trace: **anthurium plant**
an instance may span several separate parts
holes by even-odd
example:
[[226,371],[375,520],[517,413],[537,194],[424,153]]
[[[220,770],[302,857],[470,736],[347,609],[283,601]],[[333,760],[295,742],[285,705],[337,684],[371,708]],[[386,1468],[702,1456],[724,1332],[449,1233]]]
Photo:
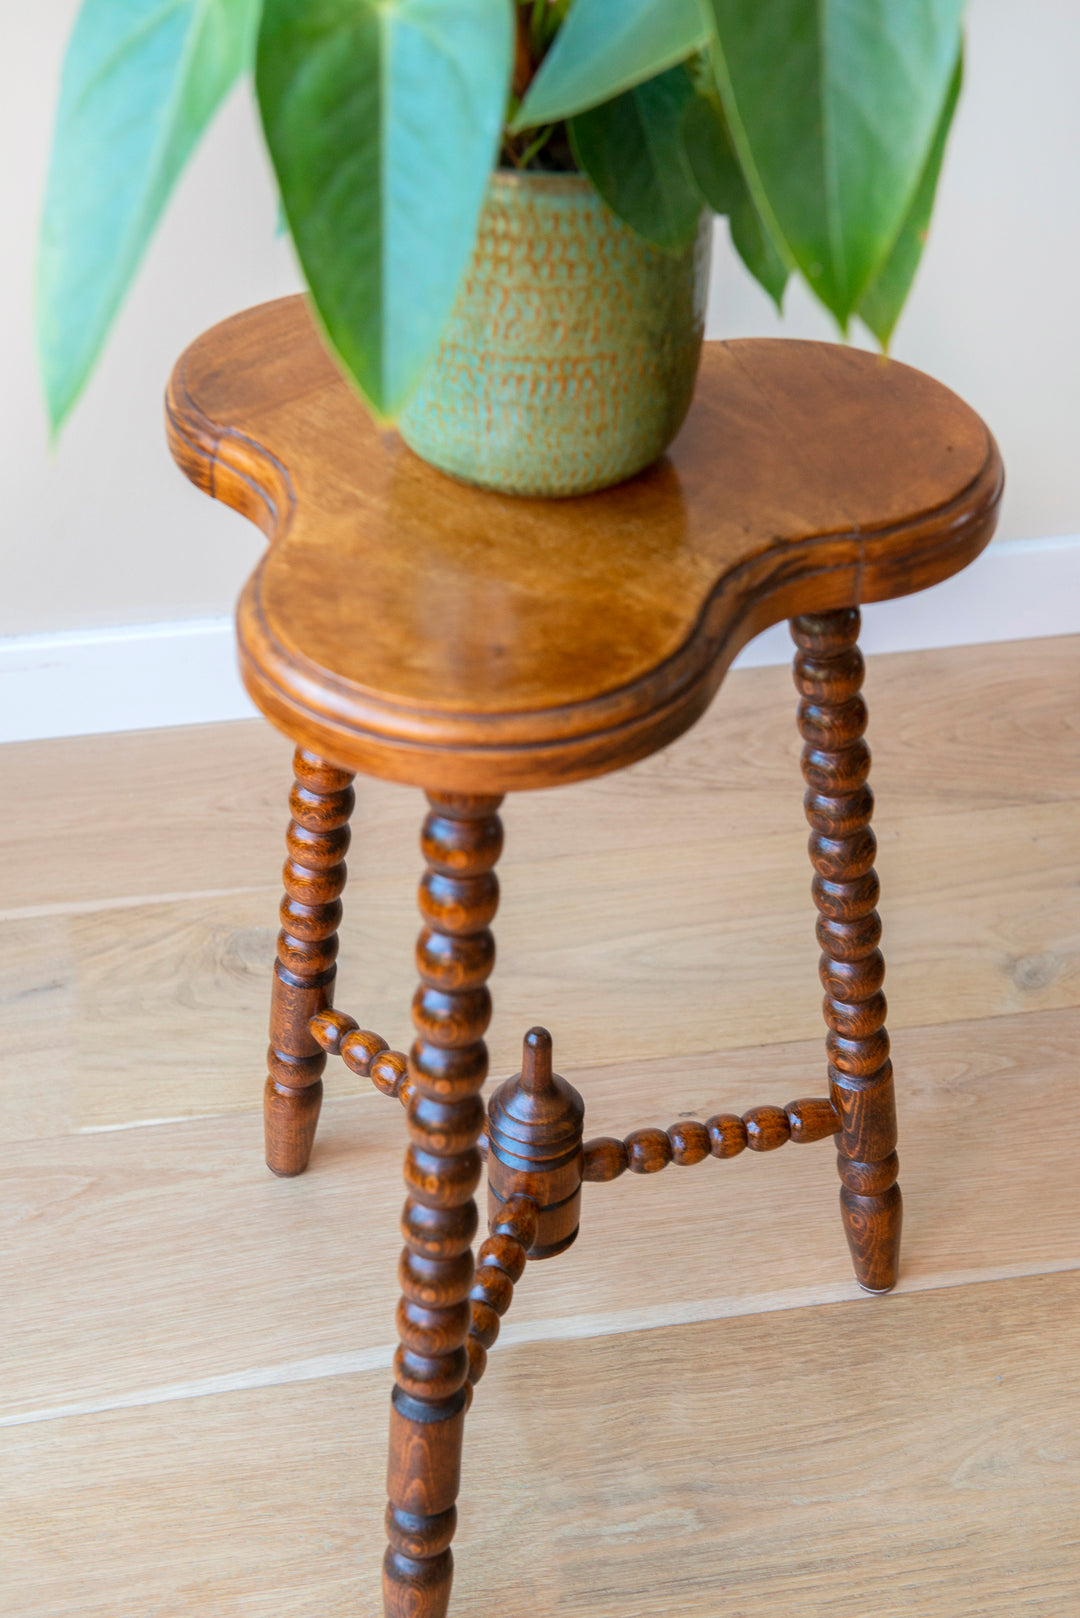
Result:
[[845,331],[855,315],[886,345],[916,273],[960,84],[962,0],[83,0],[65,58],[43,219],[39,261],[38,336],[48,409],[58,429],[86,382],[174,185],[217,109],[239,78],[251,77],[288,228],[327,341],[375,414],[391,419],[409,396],[436,347],[468,264],[492,168],[582,171],[612,211],[660,250],[680,251],[693,236],[705,205],[728,219],[733,242],[750,271],[779,304],[790,275],[800,275]]

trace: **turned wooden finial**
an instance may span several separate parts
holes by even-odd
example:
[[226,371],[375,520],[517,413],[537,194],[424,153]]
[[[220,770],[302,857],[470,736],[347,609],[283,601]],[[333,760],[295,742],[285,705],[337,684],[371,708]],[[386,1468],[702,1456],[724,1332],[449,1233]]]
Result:
[[489,1186],[489,1216],[494,1229],[509,1201],[523,1197],[531,1198],[538,1208],[537,1230],[527,1252],[531,1259],[552,1256],[572,1243],[578,1230],[583,1162],[582,1144],[584,1105],[579,1093],[552,1068],[552,1038],[545,1028],[535,1027],[524,1037],[522,1071],[505,1081],[492,1096],[489,1107],[489,1145],[487,1161]]
[[538,1026],[528,1031],[523,1042],[522,1070],[520,1078],[521,1089],[533,1095],[541,1095],[552,1088],[552,1040],[548,1030]]

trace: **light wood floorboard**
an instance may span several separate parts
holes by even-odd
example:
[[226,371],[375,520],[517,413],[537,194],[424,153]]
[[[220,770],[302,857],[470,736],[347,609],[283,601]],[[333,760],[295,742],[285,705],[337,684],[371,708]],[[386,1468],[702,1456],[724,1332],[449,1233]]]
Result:
[[[5,801],[4,876],[0,912],[156,895],[274,884],[282,853],[291,745],[259,720],[240,723],[15,744],[0,748],[0,779]],[[875,787],[883,813],[927,813],[1056,801],[1079,795],[1080,725],[1076,703],[1077,637],[888,655],[867,660]],[[656,841],[658,825],[675,824],[688,838],[723,827],[751,832],[793,826],[803,834],[794,693],[787,668],[763,668],[730,674],[706,716],[667,750],[609,778],[514,799],[514,819],[551,854],[579,849],[590,805],[603,815],[604,846],[649,847]],[[415,792],[365,780],[358,805],[362,829],[352,859],[415,858]]]
[[[1080,1108],[1080,640],[1069,639],[872,659],[868,684],[907,1225],[899,1294],[877,1301],[856,1294],[840,1229],[830,1143],[587,1188],[580,1242],[524,1277],[469,1421],[454,1615],[551,1618],[1069,1618],[1080,1611]],[[0,1613],[20,1618],[375,1618],[404,1118],[335,1063],[311,1173],[279,1183],[262,1166],[257,1112],[288,773],[289,744],[255,723],[0,748],[7,814],[0,834],[1,908],[12,944],[0,964],[0,1364]],[[492,1049],[497,1075],[514,1068],[522,1030],[541,1020],[555,1031],[559,1066],[585,1093],[589,1135],[825,1091],[793,703],[786,670],[733,675],[707,719],[672,749],[614,778],[510,801]],[[363,782],[355,827],[339,1004],[404,1043],[411,990],[418,794]]]
[[[642,1048],[681,1056],[818,1035],[820,1004],[804,838],[778,835],[676,842],[634,856],[604,850],[506,861],[490,1041],[494,1072],[518,1067],[521,1034],[536,1022],[552,1025],[559,1061],[577,1067],[633,1058]],[[4,1095],[4,1138],[250,1108],[263,1074],[269,974],[276,928],[276,895],[268,890],[33,919],[20,924],[20,949],[6,968],[8,1007],[16,1014],[11,1051],[27,1083]],[[883,825],[878,866],[883,885],[891,1029],[1069,1006],[1080,1000],[1080,804],[1065,802]],[[399,1047],[407,1046],[413,982],[414,870],[357,880],[344,934],[337,1002]],[[363,1086],[336,1063],[329,1080],[331,1094],[357,1093]]]
[[[1080,1330],[1080,1277],[1059,1275],[569,1342],[496,1352],[469,1419],[457,1553],[456,1612],[494,1618],[607,1618],[624,1612],[638,1618],[865,1618],[1070,1618],[1080,1590],[1080,1390],[1074,1350]],[[250,1391],[9,1429],[3,1436],[6,1477],[19,1485],[0,1521],[0,1602],[24,1618],[377,1618],[386,1376],[371,1372],[267,1391]]]
[[[318,1357],[382,1349],[390,1363],[405,1121],[397,1104],[373,1094],[327,1107],[310,1174],[290,1182],[274,1182],[262,1165],[257,1114],[11,1146],[0,1152],[0,1206],[6,1212],[0,1292],[8,1301],[0,1419],[90,1400],[109,1400],[221,1375],[288,1374],[286,1367]],[[903,1183],[907,1202],[903,1289],[938,1288],[952,1283],[1080,1266],[1080,1109],[1074,1104],[1080,1013],[1070,1010],[901,1032],[894,1048],[901,1089]],[[570,1252],[527,1272],[504,1330],[508,1336],[584,1335],[849,1298],[855,1291],[838,1216],[833,1148],[827,1142],[638,1177],[586,1188],[582,1234]],[[575,1073],[587,1098],[587,1132],[606,1133],[816,1092],[807,1075],[818,1065],[816,1043],[747,1050],[722,1060],[648,1061]],[[1021,1152],[1011,1125],[1039,1109],[1055,1123],[1028,1131]],[[1033,1181],[1052,1192],[1053,1217],[1032,1218]]]

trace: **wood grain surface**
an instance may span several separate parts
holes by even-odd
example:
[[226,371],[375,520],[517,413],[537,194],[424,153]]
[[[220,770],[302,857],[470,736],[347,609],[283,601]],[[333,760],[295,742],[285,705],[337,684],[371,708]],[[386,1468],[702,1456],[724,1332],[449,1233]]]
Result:
[[272,544],[243,592],[237,618],[241,674],[260,709],[299,744],[344,767],[441,791],[499,792],[589,777],[645,756],[683,732],[707,707],[737,650],[762,629],[791,615],[888,599],[946,579],[976,557],[993,533],[1002,486],[1001,458],[983,421],[948,389],[906,366],[841,345],[762,340],[706,344],[693,407],[667,458],[623,486],[572,500],[515,499],[459,484],[415,458],[395,435],[376,430],[328,357],[300,297],[250,309],[201,335],[176,365],[166,399],[170,448],[192,482],[261,525]]
[[[1078,641],[1063,640],[870,660],[867,680],[906,1209],[902,1276],[891,1299],[854,1298],[828,1140],[585,1186],[578,1242],[522,1275],[468,1419],[454,1601],[487,1617],[679,1618],[1065,1618],[1080,1606],[1080,1411],[1076,1373],[1080,1118],[1075,1103],[1080,998]],[[257,726],[240,725],[4,748],[3,912],[17,944],[0,963],[0,1025],[8,1058],[0,1091],[0,1359],[0,1610],[24,1618],[376,1618],[405,1120],[400,1108],[335,1062],[309,1174],[279,1182],[262,1165],[258,1105],[290,749]],[[560,1069],[585,1097],[587,1136],[632,1134],[825,1093],[790,674],[781,668],[732,676],[711,714],[676,746],[614,779],[511,801],[507,816],[491,1082],[519,1066],[521,1032],[537,1020],[554,1025]],[[418,795],[368,782],[357,806],[337,1003],[405,1042],[411,991]]]
[[[283,1188],[265,1172],[256,1113],[0,1147],[0,1293],[5,1299],[4,1375],[0,1419],[89,1399],[111,1401],[156,1388],[363,1351],[391,1359],[405,1123],[400,1107],[371,1090],[364,1098],[326,1103],[308,1177]],[[895,1047],[908,1205],[901,1291],[1078,1265],[1080,1183],[1070,1167],[1080,1149],[1080,1113],[1073,1104],[1080,1012],[1069,1010],[896,1032]],[[519,1336],[583,1335],[851,1298],[854,1286],[836,1208],[835,1152],[824,1142],[648,1176],[625,1175],[613,1184],[584,1186],[581,1232],[571,1250],[525,1275],[494,1355]],[[655,1059],[567,1073],[585,1096],[587,1131],[613,1135],[671,1122],[672,1110],[697,1119],[806,1091],[807,1072],[821,1073],[820,1037],[804,1043],[758,1047],[715,1058]],[[1025,1134],[1026,1155],[1018,1159],[1016,1133],[1001,1121],[1030,1116],[1037,1107],[1056,1122]],[[1032,1216],[1032,1176],[1055,1209],[1053,1218]]]
[[[1073,1349],[1080,1329],[1080,1278],[1071,1273],[578,1341],[509,1348],[495,1355],[469,1418],[454,1593],[461,1610],[496,1618],[607,1618],[621,1610],[642,1618],[820,1618],[869,1612],[889,1618],[1067,1618],[1080,1594],[1080,1392]],[[2,1434],[9,1500],[0,1519],[0,1607],[22,1618],[142,1618],[376,1618],[382,1521],[386,1377],[374,1370],[304,1384],[226,1394],[10,1429]],[[507,1433],[512,1431],[515,1466],[506,1466]]]
[[799,695],[798,722],[803,741],[804,810],[810,830],[808,851],[814,874],[811,890],[818,916],[815,932],[821,951],[817,970],[822,987],[831,1103],[841,1124],[836,1161],[841,1182],[840,1207],[857,1278],[866,1290],[879,1295],[895,1287],[900,1257],[903,1203],[899,1184],[898,1131],[889,1036],[886,1030],[885,958],[881,951],[882,927],[877,908],[882,889],[874,866],[878,842],[870,823],[875,799],[868,780],[871,758],[865,739],[867,708],[861,693],[866,668],[858,643],[860,612],[852,609],[794,618],[790,630],[798,648],[793,673]]
[[[265,1052],[266,982],[273,956],[290,748],[263,724],[14,745],[0,751],[0,778],[9,802],[3,917],[18,928],[20,948],[0,962],[0,992],[12,1018],[8,1047],[26,1082],[0,1090],[5,1139],[248,1108]],[[651,1048],[675,1055],[742,1049],[753,1025],[776,1041],[813,1037],[820,1015],[790,673],[768,668],[733,674],[703,722],[669,750],[626,771],[561,791],[515,795],[503,811],[507,829],[491,1043],[493,1074],[516,1071],[523,1030],[552,1021],[566,1071],[639,1054],[638,1009],[646,1006]],[[1075,701],[1077,642],[1067,639],[871,659],[867,678],[892,1029],[1074,1005],[1080,976],[1080,728]],[[336,1003],[403,1049],[408,1039],[420,797],[407,787],[363,781],[355,815]],[[357,1093],[366,1086],[337,1063],[326,1079],[329,1096]],[[130,808],[119,835],[114,809],[119,776]],[[55,852],[49,860],[30,857],[36,838]],[[744,1102],[791,1100],[767,1091]],[[216,836],[203,835],[212,803]],[[815,1082],[790,1094],[825,1093]]]
[[[647,997],[650,1048],[676,1055],[741,1049],[762,1025],[776,1041],[810,1037],[820,1024],[820,999],[802,826],[782,834],[682,839],[636,854],[630,882],[625,854],[617,849],[534,855],[516,834],[510,805],[491,1043],[494,1073],[515,1071],[523,1029],[554,1022],[567,1070],[640,1053],[642,995]],[[264,1064],[267,982],[275,945],[277,882],[261,891],[213,894],[27,919],[20,924],[20,953],[3,964],[6,992],[17,1014],[8,1047],[26,1079],[24,1092],[1,1091],[6,1138],[247,1108]],[[879,793],[880,856],[892,1028],[1075,1005],[1080,983],[1080,858],[1076,805],[1054,803],[924,820],[890,817]],[[366,874],[362,853],[350,859],[352,907],[346,909],[336,1002],[400,1049],[408,1045],[415,855]],[[366,1087],[337,1063],[326,1079],[328,1096],[355,1093]]]
[[[7,806],[0,913],[5,918],[95,903],[124,904],[174,893],[232,891],[238,884],[274,890],[281,853],[282,783],[289,781],[291,748],[265,724],[255,721],[11,744],[0,749],[0,778]],[[866,676],[875,787],[891,818],[1076,799],[1080,769],[1080,717],[1073,699],[1078,641],[1064,637],[871,657]],[[517,822],[550,857],[578,848],[585,818],[602,816],[604,848],[629,850],[654,843],[662,804],[679,834],[690,839],[723,827],[805,832],[799,805],[801,783],[790,669],[782,665],[729,674],[709,713],[674,746],[614,776],[512,801]],[[363,824],[350,851],[351,867],[376,870],[388,860],[415,858],[415,793],[404,787],[367,778],[357,808]],[[214,838],[206,838],[201,821],[212,795]],[[128,811],[117,829],[118,781]],[[42,845],[65,857],[41,860]]]

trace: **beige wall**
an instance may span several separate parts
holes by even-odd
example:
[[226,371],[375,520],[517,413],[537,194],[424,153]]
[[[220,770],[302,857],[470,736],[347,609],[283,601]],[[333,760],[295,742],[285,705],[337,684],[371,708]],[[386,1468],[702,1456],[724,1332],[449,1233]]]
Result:
[[[7,1],[0,19],[0,57],[6,78],[0,112],[0,479],[1,635],[193,617],[226,613],[262,542],[252,528],[192,491],[170,464],[162,439],[159,399],[174,355],[202,328],[238,307],[292,290],[299,284],[287,244],[275,236],[275,202],[247,94],[234,98],[208,137],[170,210],[105,358],[57,452],[50,455],[33,361],[31,311],[33,245],[59,61],[76,0],[44,0],[25,8]],[[1080,99],[1074,86],[1080,57],[1080,9],[1075,0],[972,0],[968,80],[945,173],[932,241],[895,345],[897,355],[942,377],[985,414],[1001,440],[1011,478],[1001,537],[1036,537],[1080,531],[1080,459],[1073,440],[1080,421],[1080,323],[1075,308],[1080,251]],[[731,255],[721,226],[714,276],[710,334],[831,336],[829,324],[797,287],[791,290],[782,323]]]

